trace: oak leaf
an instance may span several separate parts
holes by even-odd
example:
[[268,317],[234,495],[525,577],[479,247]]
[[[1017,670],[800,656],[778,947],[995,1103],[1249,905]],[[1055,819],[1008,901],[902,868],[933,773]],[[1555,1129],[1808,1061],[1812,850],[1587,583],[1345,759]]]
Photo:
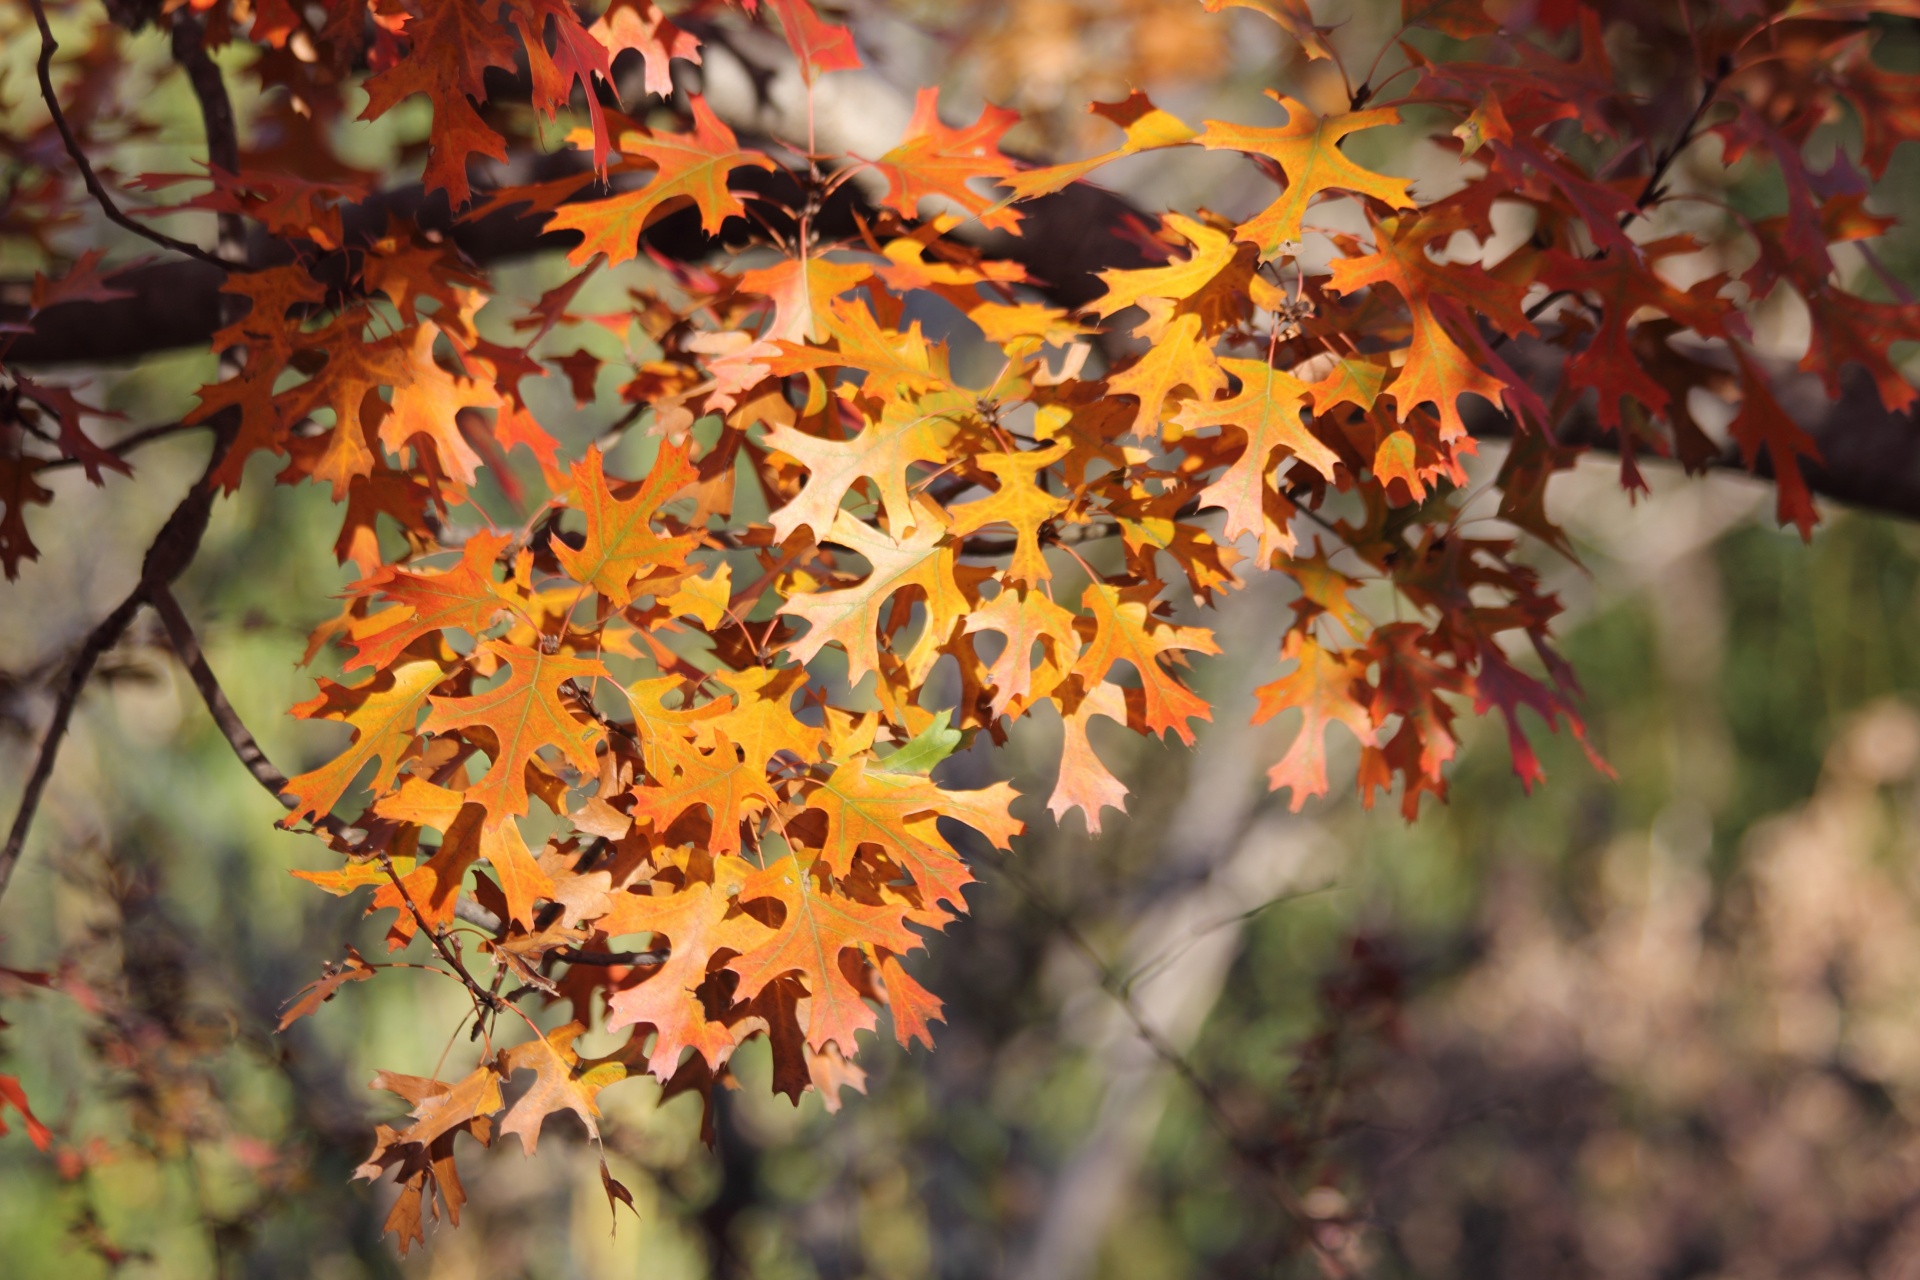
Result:
[[703,229],[716,234],[728,216],[744,216],[744,206],[728,186],[728,175],[742,166],[773,170],[773,161],[761,153],[741,150],[733,131],[716,117],[701,95],[690,98],[694,128],[687,134],[661,133],[630,124],[615,142],[624,159],[614,167],[614,173],[637,173],[651,168],[654,174],[643,188],[604,199],[563,205],[553,214],[548,231],[579,231],[585,237],[582,244],[569,252],[569,260],[578,266],[603,253],[614,266],[635,257],[641,232],[659,216],[690,201],[699,211]]
[[938,200],[963,209],[987,229],[1018,233],[1019,215],[969,186],[976,180],[999,180],[1014,172],[1013,162],[999,151],[1000,138],[1020,119],[1016,112],[986,104],[975,124],[957,130],[939,121],[937,88],[922,88],[916,98],[915,109],[900,143],[881,156],[873,166],[890,184],[879,202],[907,217],[917,217],[922,200]]
[[1283,711],[1297,708],[1303,712],[1303,722],[1286,755],[1268,771],[1270,789],[1292,789],[1291,809],[1297,813],[1309,798],[1327,791],[1325,734],[1334,723],[1345,725],[1365,747],[1376,745],[1375,731],[1364,697],[1365,668],[1351,652],[1329,650],[1301,631],[1291,631],[1288,635],[1281,656],[1298,664],[1293,672],[1256,690],[1255,724],[1264,723]]
[[838,642],[847,654],[848,681],[855,682],[879,665],[876,635],[883,608],[895,592],[911,585],[925,591],[929,613],[928,628],[943,635],[970,606],[954,579],[954,546],[932,516],[923,515],[915,535],[904,540],[887,536],[841,510],[823,540],[854,549],[873,566],[870,575],[857,586],[837,590],[795,593],[781,605],[779,612],[809,621],[810,630],[787,647],[799,662],[810,662],[829,642]]
[[445,678],[445,670],[435,661],[425,659],[410,661],[380,673],[360,685],[350,687],[322,679],[318,696],[291,709],[299,718],[339,720],[354,727],[352,744],[326,765],[289,780],[284,793],[292,799],[289,822],[328,815],[366,765],[378,762],[369,784],[376,795],[387,790],[405,757],[416,745],[419,714],[432,689]]
[[740,892],[741,901],[772,898],[786,909],[774,935],[729,961],[726,967],[740,976],[739,996],[751,1000],[772,980],[789,973],[800,975],[812,1000],[806,1042],[817,1051],[834,1042],[845,1056],[857,1052],[856,1033],[877,1026],[876,1016],[841,967],[842,951],[877,946],[901,955],[923,944],[908,926],[905,906],[861,903],[825,888],[813,870],[789,855],[766,868],[750,871]]
[[1010,839],[1025,828],[1007,809],[1017,793],[1005,782],[974,791],[953,791],[938,786],[924,772],[901,772],[872,767],[871,757],[861,755],[837,763],[833,773],[813,790],[806,805],[827,817],[827,835],[820,854],[837,877],[849,875],[858,849],[871,845],[912,876],[924,906],[911,917],[938,924],[950,917],[937,906],[942,899],[961,912],[966,908],[961,889],[973,879],[959,855],[938,831],[937,819],[943,817],[966,824],[987,837],[995,847],[1010,851]]
[[1281,197],[1266,209],[1240,225],[1236,237],[1256,245],[1263,259],[1275,256],[1284,244],[1300,241],[1304,214],[1311,199],[1325,189],[1369,196],[1400,209],[1414,207],[1406,182],[1364,169],[1345,156],[1338,143],[1353,133],[1399,122],[1398,108],[1375,108],[1321,118],[1297,101],[1269,89],[1266,93],[1286,111],[1289,121],[1279,128],[1245,126],[1210,120],[1196,142],[1207,149],[1229,149],[1273,159],[1285,175],[1287,186]]
[[[614,910],[595,924],[612,938],[645,932],[669,943],[668,958],[640,983],[614,992],[609,999],[608,1030],[643,1024],[654,1028],[655,1036],[647,1059],[649,1071],[663,1082],[671,1078],[689,1047],[716,1070],[730,1057],[738,1039],[733,1028],[709,1017],[697,990],[708,980],[710,962],[724,953],[745,953],[769,937],[769,927],[737,908],[733,897],[718,884],[695,882],[677,891],[619,895]],[[735,858],[716,863],[716,876],[737,882],[745,878],[747,866]]]
[[1117,587],[1095,582],[1084,591],[1081,605],[1093,616],[1094,633],[1071,670],[1091,690],[1107,679],[1115,664],[1126,661],[1137,672],[1144,694],[1144,724],[1156,736],[1171,729],[1189,746],[1195,741],[1189,720],[1211,720],[1210,706],[1161,666],[1160,656],[1184,650],[1216,655],[1219,650],[1207,628],[1174,626],[1151,618],[1145,602],[1123,599]]
[[570,657],[490,639],[481,649],[507,664],[510,676],[496,687],[478,695],[463,697],[436,697],[421,731],[432,734],[455,729],[487,731],[493,742],[479,744],[493,757],[490,769],[462,793],[467,800],[485,806],[491,824],[529,811],[525,772],[530,758],[543,747],[554,746],[577,768],[588,774],[598,771],[594,747],[606,735],[603,726],[561,698],[560,686],[569,680],[609,675],[598,661]]
[[558,544],[554,551],[563,569],[573,580],[597,590],[614,609],[625,608],[653,573],[677,574],[686,567],[686,555],[700,542],[700,534],[661,535],[652,524],[662,506],[697,478],[687,443],[663,443],[652,467],[632,498],[617,498],[608,485],[599,448],[590,446],[583,460],[575,465],[571,475],[573,506],[586,516],[585,540],[578,549]]

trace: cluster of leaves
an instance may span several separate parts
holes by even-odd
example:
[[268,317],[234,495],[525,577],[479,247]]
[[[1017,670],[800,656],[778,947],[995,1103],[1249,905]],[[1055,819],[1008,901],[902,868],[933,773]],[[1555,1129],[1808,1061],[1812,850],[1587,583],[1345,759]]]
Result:
[[[282,483],[323,482],[346,511],[336,551],[362,575],[308,652],[340,652],[343,672],[294,713],[352,729],[340,755],[285,784],[290,823],[312,826],[347,859],[314,883],[390,911],[395,948],[423,939],[470,994],[484,1055],[455,1083],[383,1073],[411,1118],[382,1130],[364,1174],[393,1170],[404,1190],[390,1223],[405,1244],[441,1206],[459,1216],[454,1136],[517,1133],[531,1151],[546,1115],[571,1110],[594,1132],[599,1089],[647,1073],[674,1092],[711,1090],[743,1040],[765,1035],[781,1092],[859,1084],[855,1042],[886,1007],[899,1040],[927,1042],[940,1007],[901,962],[963,908],[970,873],[943,818],[1005,851],[1021,829],[1007,784],[956,791],[931,776],[949,753],[1047,706],[1066,728],[1050,813],[1097,828],[1128,794],[1092,745],[1095,719],[1190,743],[1211,709],[1184,679],[1185,654],[1218,652],[1208,629],[1177,620],[1270,571],[1299,591],[1258,716],[1304,715],[1271,780],[1299,805],[1326,790],[1329,726],[1356,737],[1361,795],[1444,796],[1460,710],[1503,715],[1521,780],[1541,777],[1520,711],[1581,734],[1573,679],[1549,637],[1559,604],[1518,555],[1526,540],[1569,551],[1546,511],[1546,484],[1574,458],[1555,430],[1578,412],[1612,435],[1631,489],[1646,450],[1701,468],[1723,457],[1689,406],[1695,391],[1740,402],[1729,433],[1746,465],[1771,467],[1782,521],[1811,529],[1807,435],[1782,408],[1752,347],[1752,308],[1784,288],[1806,301],[1816,335],[1802,362],[1836,394],[1843,365],[1865,366],[1889,410],[1914,400],[1888,349],[1920,334],[1915,306],[1846,292],[1830,249],[1886,231],[1866,197],[1900,139],[1920,135],[1920,85],[1873,62],[1874,18],[1909,5],[1654,6],[1546,3],[1525,35],[1501,30],[1475,0],[1404,4],[1406,22],[1457,40],[1443,61],[1406,42],[1402,100],[1336,66],[1350,109],[1323,113],[1276,93],[1275,124],[1183,123],[1139,94],[1092,108],[1122,133],[1110,153],[1034,169],[1002,153],[1009,111],[950,127],[926,89],[899,145],[875,159],[817,154],[812,139],[745,143],[669,70],[743,17],[776,24],[806,82],[860,65],[851,35],[798,0],[613,3],[591,20],[563,0],[264,1],[160,17],[254,46],[266,104],[237,170],[143,176],[142,191],[204,184],[183,206],[248,226],[268,251],[229,273],[230,318],[212,342],[228,363],[193,415],[226,442],[209,478],[230,491],[255,453],[283,457]],[[1130,230],[1141,266],[1103,272],[1104,294],[1075,314],[978,233],[1023,234],[1023,210],[1122,157],[1181,146],[1236,154],[1278,190],[1248,219],[1173,212]],[[493,281],[450,240],[394,219],[365,231],[372,179],[333,157],[353,83],[375,119],[417,94],[431,104],[423,186],[466,219],[531,219],[569,238],[570,277],[484,336]],[[91,438],[75,391],[1,365],[0,556],[10,577],[33,551],[25,519],[41,467],[128,468]],[[590,402],[603,362],[555,344],[579,325],[636,335],[607,443],[633,436],[639,479],[611,477],[599,445],[569,463],[522,398],[527,380],[559,375]],[[1657,235],[1677,157],[1712,133],[1726,163],[1772,166],[1785,210],[1759,219],[1695,194],[1707,232]],[[1345,140],[1395,128],[1458,155],[1461,180],[1437,200],[1356,160]],[[1478,535],[1463,518],[1474,425],[1497,418],[1514,441],[1496,485],[1507,533]],[[1638,97],[1607,56],[1609,22],[1682,51],[1666,92]],[[965,383],[912,315],[944,303],[998,354],[991,378]],[[540,119],[566,118],[569,162],[534,180],[475,184],[473,160],[523,160]],[[644,256],[662,281],[613,314],[576,311],[589,280]],[[1205,0],[1264,14],[1316,61],[1340,58],[1298,0]],[[99,256],[35,287],[30,314],[113,296]],[[714,245],[704,262],[673,262],[646,243],[654,223],[689,206]],[[1861,141],[1818,171],[1806,157],[1815,128],[1850,111]],[[353,953],[300,999],[289,1020],[382,969]],[[22,201],[76,198],[52,177],[16,184],[0,228],[45,222]],[[858,239],[821,239],[824,203],[867,190]],[[486,466],[524,518],[499,524],[473,498]],[[455,918],[482,922],[490,983],[469,970]],[[1511,211],[1532,233],[1496,262],[1484,252]],[[587,1029],[630,1032],[622,1047],[588,1059],[574,1045]],[[571,1020],[544,1034],[515,1001],[559,1003]],[[547,496],[524,494],[507,457],[525,447]],[[635,53],[627,109],[618,105],[616,63]],[[508,1107],[502,1085],[529,1069],[535,1082]],[[502,1019],[531,1033],[496,1049]]]

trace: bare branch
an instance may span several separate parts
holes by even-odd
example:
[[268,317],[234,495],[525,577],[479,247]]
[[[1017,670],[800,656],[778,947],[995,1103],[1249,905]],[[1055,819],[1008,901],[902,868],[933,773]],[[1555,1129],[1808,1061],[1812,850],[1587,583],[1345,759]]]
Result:
[[292,808],[298,801],[285,793],[289,779],[272,764],[230,703],[205,658],[192,627],[169,588],[161,584],[150,592],[149,601],[161,618],[175,652],[186,667],[216,724],[242,762],[258,782],[284,804]]
[[57,696],[53,714],[4,847],[0,847],[0,897],[4,894],[20,855],[82,691],[100,657],[117,643],[143,602],[144,588],[138,587],[88,634],[68,666],[66,678]]
[[[136,431],[107,447],[109,452],[122,457],[149,443],[189,431],[205,429],[209,424],[202,422],[190,423],[182,422],[173,422],[153,425]],[[83,464],[83,459],[76,457],[63,457],[42,463],[35,468],[37,474]]]
[[56,698],[55,708],[4,847],[0,847],[0,897],[4,896],[85,685],[99,659],[117,643],[142,605],[151,601],[156,591],[164,591],[191,562],[204,535],[215,489],[211,478],[231,439],[231,428],[220,428],[204,474],[180,501],[145,554],[139,582],[126,598],[88,633],[68,667],[66,678]]
[[1171,1041],[1142,1014],[1123,975],[1117,972],[1068,914],[1054,905],[1010,858],[998,857],[987,864],[999,870],[1050,922],[1074,950],[1093,968],[1100,986],[1123,1012],[1143,1044],[1187,1085],[1230,1150],[1271,1191],[1281,1210],[1294,1220],[1326,1274],[1338,1278],[1353,1275],[1351,1269],[1319,1240],[1315,1222],[1289,1181],[1274,1166],[1269,1154],[1243,1135],[1216,1088]]
[[[171,49],[175,61],[184,69],[201,111],[210,167],[237,176],[239,168],[238,134],[233,107],[220,71],[207,52],[203,24],[182,13],[174,14]],[[237,214],[225,213],[217,216],[219,258],[234,265],[246,262],[247,240],[243,219]]]
[[[37,65],[37,73],[43,99],[69,156],[78,168],[88,190],[112,222],[160,246],[224,269],[230,267],[221,258],[197,246],[153,229],[128,216],[118,207],[97,176],[61,106],[51,78],[51,67],[58,45],[54,38],[41,0],[29,0],[41,37],[41,50]],[[4,879],[0,877],[0,888],[4,888]]]

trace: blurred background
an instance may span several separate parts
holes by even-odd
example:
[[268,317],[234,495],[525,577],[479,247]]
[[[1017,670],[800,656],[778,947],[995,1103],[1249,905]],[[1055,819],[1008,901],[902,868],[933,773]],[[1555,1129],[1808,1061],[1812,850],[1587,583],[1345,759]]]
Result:
[[[1338,794],[1293,816],[1263,786],[1294,725],[1246,726],[1251,693],[1278,661],[1195,663],[1216,720],[1193,753],[1115,732],[1096,744],[1134,794],[1097,837],[1045,814],[1059,729],[1041,722],[946,766],[957,786],[1011,776],[1030,830],[1012,859],[977,858],[971,911],[911,967],[947,1003],[934,1054],[869,1041],[862,1088],[790,1105],[769,1092],[762,1044],[735,1059],[742,1087],[717,1099],[718,1149],[701,1145],[699,1103],[633,1080],[602,1094],[608,1160],[638,1210],[612,1218],[582,1131],[556,1120],[536,1156],[463,1150],[472,1202],[405,1261],[378,1235],[391,1191],[349,1179],[393,1101],[364,1087],[376,1067],[431,1075],[460,1019],[457,989],[388,972],[278,1035],[279,1007],[349,941],[374,958],[382,931],[287,872],[331,863],[319,842],[273,829],[279,810],[239,767],[152,623],[116,651],[84,703],[24,864],[0,910],[0,964],[55,973],[52,991],[0,976],[0,1062],[66,1139],[54,1156],[0,1138],[0,1272],[21,1276],[610,1277],[1275,1276],[1920,1277],[1920,556],[1920,527],[1830,509],[1810,546],[1773,529],[1769,489],[1653,469],[1654,496],[1630,507],[1605,460],[1563,476],[1554,498],[1581,562],[1537,557],[1570,608],[1560,632],[1588,693],[1589,730],[1619,778],[1600,777],[1564,737],[1540,742],[1550,781],[1526,797],[1510,771],[1501,727],[1467,719],[1451,802],[1411,823]],[[901,1],[852,7],[873,73],[840,90],[850,133],[939,80],[958,121],[987,99],[1027,114],[1011,145],[1065,159],[1108,144],[1081,104],[1143,87],[1182,118],[1274,119],[1257,91],[1275,85],[1313,104],[1328,86],[1252,12],[1210,16],[1188,0]],[[178,591],[239,711],[289,773],[325,758],[329,728],[284,717],[312,686],[297,660],[349,574],[333,564],[335,513],[322,492],[276,489],[262,457]],[[140,480],[92,490],[69,471],[34,527],[44,557],[0,593],[0,771],[8,814],[48,710],[39,684],[134,580],[139,552],[201,462],[202,442],[177,438],[142,451]],[[1246,213],[1261,191],[1215,157],[1174,153],[1116,165],[1102,179],[1150,207]],[[186,356],[99,382],[134,425],[180,413],[211,362]],[[1285,593],[1258,580],[1209,618],[1229,653],[1269,654],[1288,614]],[[1398,6],[1353,2],[1335,42],[1362,66],[1393,32]],[[548,387],[535,406],[575,450],[611,415]],[[0,26],[6,110],[31,110],[30,43]],[[160,140],[190,106],[179,84],[124,90]],[[1405,148],[1366,157],[1376,168],[1443,181],[1443,159]],[[502,295],[532,296],[562,275],[559,261],[534,261],[501,276]],[[1916,167],[1903,154],[1875,207],[1909,208]],[[370,164],[400,139],[359,127]],[[1897,233],[1881,256],[1905,270],[1915,242]],[[1791,349],[1791,316],[1767,340]]]

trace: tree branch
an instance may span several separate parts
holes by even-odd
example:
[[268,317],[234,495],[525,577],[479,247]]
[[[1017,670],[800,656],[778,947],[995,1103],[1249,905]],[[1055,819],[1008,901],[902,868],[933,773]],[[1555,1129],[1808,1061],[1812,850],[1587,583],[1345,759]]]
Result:
[[[58,47],[53,35],[41,0],[29,0],[41,38],[41,50],[37,65],[37,75],[43,99],[68,154],[79,170],[87,189],[110,220],[125,229],[160,246],[223,269],[228,266],[219,257],[199,247],[143,225],[120,210],[97,176],[61,106],[51,78],[51,66]],[[4,888],[4,879],[0,879],[0,888]]]
[[[205,422],[187,423],[181,421],[153,425],[134,431],[126,437],[107,446],[107,451],[121,457],[149,443],[186,432],[204,429],[209,425]],[[36,474],[84,464],[84,459],[77,457],[61,457],[40,463],[35,469]]]
[[[201,111],[210,167],[236,176],[239,169],[238,131],[232,106],[222,75],[206,50],[204,26],[184,13],[174,14],[171,43],[171,54],[186,74]],[[247,235],[243,219],[236,213],[218,214],[218,257],[235,265],[244,263],[247,256]]]
[[150,592],[149,601],[161,618],[175,652],[187,669],[214,721],[241,761],[262,787],[291,809],[298,801],[285,793],[289,779],[273,765],[232,706],[207,661],[189,621],[169,588],[163,584]]
[[[290,810],[298,800],[287,792],[288,778],[273,764],[231,704],[205,656],[189,619],[167,585],[153,587],[146,598],[161,618],[174,651],[188,671],[215,724],[245,767],[268,793]],[[501,934],[506,926],[498,917],[462,893],[456,901],[456,916],[492,933]],[[350,845],[363,844],[365,838],[350,839],[351,826],[328,814],[313,824]],[[639,958],[622,961],[587,959],[579,963],[659,963]]]
[[117,643],[143,604],[151,602],[156,592],[165,590],[191,562],[204,535],[216,487],[211,479],[231,440],[231,427],[220,427],[203,476],[187,492],[154,539],[144,558],[140,578],[128,596],[90,631],[73,658],[56,699],[54,711],[4,846],[0,846],[0,897],[4,897],[84,687],[99,659]]

